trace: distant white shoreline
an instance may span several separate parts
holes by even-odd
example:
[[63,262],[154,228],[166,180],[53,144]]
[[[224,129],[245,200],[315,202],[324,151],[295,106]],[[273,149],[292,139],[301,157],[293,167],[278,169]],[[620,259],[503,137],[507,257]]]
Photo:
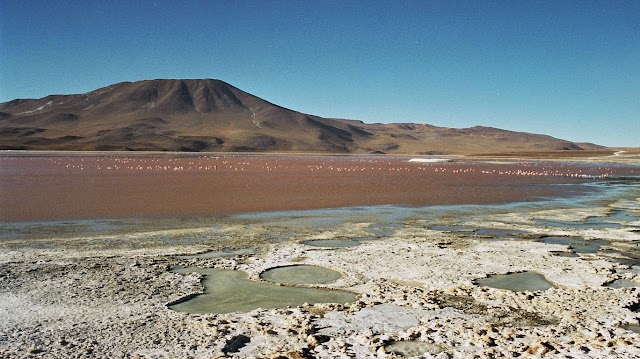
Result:
[[436,163],[453,162],[453,160],[452,159],[442,158],[412,158],[408,161],[410,162],[423,163]]

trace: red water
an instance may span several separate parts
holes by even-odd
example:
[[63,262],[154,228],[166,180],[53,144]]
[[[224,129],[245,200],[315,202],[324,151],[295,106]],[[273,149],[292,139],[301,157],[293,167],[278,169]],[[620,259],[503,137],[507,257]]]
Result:
[[386,204],[403,205],[482,204],[533,200],[542,197],[566,196],[582,190],[579,186],[549,186],[549,184],[577,184],[588,180],[577,176],[600,175],[613,171],[609,168],[588,167],[559,163],[535,163],[525,162],[502,164],[461,161],[450,163],[411,163],[403,157],[339,156],[199,156],[183,157],[112,155],[65,155],[0,157],[0,221],[17,221],[169,216],[194,216],[244,212],[322,208]]

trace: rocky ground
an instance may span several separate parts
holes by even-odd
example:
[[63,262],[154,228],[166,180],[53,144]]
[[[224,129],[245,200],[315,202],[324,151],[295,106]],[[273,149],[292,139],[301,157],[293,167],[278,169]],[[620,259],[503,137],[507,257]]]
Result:
[[[199,252],[219,246],[205,241],[179,242],[149,240],[145,245],[138,245],[143,234],[88,238],[70,236],[37,240],[31,243],[4,240],[0,260],[0,354],[4,358],[50,357],[203,358],[219,357],[258,358],[386,358],[404,354],[440,358],[497,357],[640,358],[640,334],[625,328],[639,323],[640,288],[611,288],[603,286],[618,278],[640,281],[640,270],[593,254],[557,255],[571,252],[567,246],[537,242],[536,238],[545,235],[577,235],[588,237],[587,229],[557,229],[539,227],[532,222],[545,216],[575,221],[608,214],[610,210],[595,208],[582,213],[571,210],[553,212],[482,214],[457,219],[456,225],[519,229],[519,239],[500,240],[463,231],[433,230],[435,222],[417,219],[407,220],[383,235],[374,235],[374,222],[347,222],[328,229],[298,228],[289,240],[256,240],[284,236],[282,226],[228,224],[215,232],[228,238],[224,247],[245,247],[250,243],[259,248],[258,253],[219,258],[184,258],[180,254]],[[354,303],[304,305],[296,308],[257,309],[247,313],[210,314],[200,315],[175,312],[166,307],[170,303],[203,290],[200,274],[175,274],[168,270],[177,265],[245,270],[254,281],[264,269],[291,264],[314,264],[343,272],[343,278],[323,287],[344,289],[360,294]],[[515,292],[474,285],[474,280],[493,274],[530,271],[542,274],[557,287],[540,292]],[[614,237],[611,247],[626,248],[640,240],[636,227],[602,229],[598,238]],[[358,246],[346,248],[318,248],[303,244],[304,239],[371,238]],[[190,230],[184,229],[170,234],[179,237]],[[149,239],[167,234],[153,232]]]

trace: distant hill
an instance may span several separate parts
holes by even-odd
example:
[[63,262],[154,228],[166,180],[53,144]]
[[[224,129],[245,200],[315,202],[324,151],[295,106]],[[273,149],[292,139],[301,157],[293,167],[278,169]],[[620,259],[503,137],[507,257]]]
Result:
[[410,123],[368,124],[360,121],[324,118],[290,110],[266,101],[219,80],[158,80],[119,83],[83,94],[71,95],[53,95],[38,99],[18,99],[0,104],[0,149],[53,150],[74,150],[191,151],[371,153],[408,154],[465,154],[594,150],[604,148],[591,144],[578,144],[544,135],[516,132],[487,127],[449,128]]

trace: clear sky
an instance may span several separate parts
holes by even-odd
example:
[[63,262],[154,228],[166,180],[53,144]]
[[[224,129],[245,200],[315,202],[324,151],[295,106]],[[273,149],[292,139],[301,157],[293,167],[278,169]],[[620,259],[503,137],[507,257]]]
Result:
[[159,78],[217,78],[283,107],[320,116],[356,119],[368,122],[417,122],[449,127],[489,126],[545,134],[575,141],[587,141],[612,146],[640,146],[640,0],[472,1],[329,0],[173,1],[0,0],[0,103],[16,98],[39,98],[51,94],[82,93],[117,82]]

